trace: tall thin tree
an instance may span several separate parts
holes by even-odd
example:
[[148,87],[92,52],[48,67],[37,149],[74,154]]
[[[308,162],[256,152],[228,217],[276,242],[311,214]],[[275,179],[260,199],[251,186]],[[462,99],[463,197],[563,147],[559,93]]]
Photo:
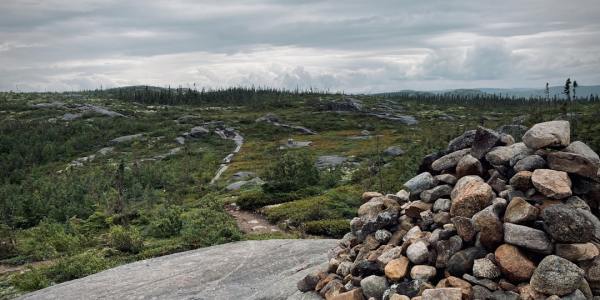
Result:
[[549,101],[550,100],[550,96],[549,83],[547,82],[545,87],[545,91],[546,101]]
[[572,87],[573,91],[573,100],[576,100],[576,88],[579,86],[576,80],[574,80],[573,83]]
[[571,99],[570,94],[571,85],[571,81],[570,78],[566,78],[568,79],[566,80],[563,93],[565,94],[568,101],[572,100]]

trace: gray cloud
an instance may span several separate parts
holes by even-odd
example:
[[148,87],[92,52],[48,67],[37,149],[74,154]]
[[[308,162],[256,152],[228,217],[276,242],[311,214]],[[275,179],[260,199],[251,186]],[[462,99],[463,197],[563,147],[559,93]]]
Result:
[[403,89],[436,89],[466,87],[485,87],[542,86],[547,81],[557,85],[567,76],[575,77],[583,84],[600,84],[600,25],[596,21],[600,9],[595,0],[581,0],[569,5],[557,0],[501,1],[403,1],[391,0],[371,1],[351,0],[317,1],[240,0],[227,2],[180,0],[143,1],[93,0],[80,1],[54,0],[7,0],[0,2],[0,90],[72,90],[133,84],[176,85],[196,84],[207,88],[233,85],[258,85],[291,88],[314,88],[355,92],[385,91]]

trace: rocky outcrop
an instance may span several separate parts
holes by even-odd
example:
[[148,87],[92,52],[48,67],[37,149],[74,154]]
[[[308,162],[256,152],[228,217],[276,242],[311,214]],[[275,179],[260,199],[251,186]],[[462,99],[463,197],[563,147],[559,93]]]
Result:
[[580,142],[570,143],[569,122],[553,121],[534,125],[525,135],[522,143],[515,143],[512,136],[481,127],[467,132],[450,142],[446,150],[424,159],[418,175],[404,183],[404,189],[393,195],[370,192],[364,193],[358,216],[350,222],[351,231],[345,235],[330,262],[328,272],[310,276],[321,278],[310,291],[328,299],[587,299],[600,295],[600,221],[597,217],[600,182],[597,173],[600,162],[592,149]]
[[282,122],[279,117],[273,114],[270,113],[266,115],[257,119],[256,120],[257,123],[264,122],[269,123],[277,127],[288,128],[303,134],[313,135],[318,133],[314,131],[302,126],[294,125],[287,124]]
[[56,299],[69,300],[94,299],[283,299],[319,299],[315,293],[303,294],[296,288],[314,288],[314,281],[303,282],[303,285],[296,285],[299,280],[319,269],[327,257],[326,253],[338,243],[334,240],[268,240],[264,241],[245,241],[204,248],[136,262],[118,267],[80,279],[63,283],[25,295],[19,299]]

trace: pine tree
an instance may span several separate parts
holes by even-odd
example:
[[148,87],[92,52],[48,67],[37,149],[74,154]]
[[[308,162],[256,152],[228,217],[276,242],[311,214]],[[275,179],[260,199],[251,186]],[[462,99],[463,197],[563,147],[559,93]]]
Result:
[[545,90],[546,101],[549,101],[550,99],[550,95],[549,84],[547,81],[546,85]]
[[568,79],[566,80],[563,93],[566,95],[567,101],[569,101],[571,100],[570,93],[571,82],[570,78],[566,78]]
[[576,80],[574,80],[573,83],[573,100],[576,100],[576,88],[579,86]]

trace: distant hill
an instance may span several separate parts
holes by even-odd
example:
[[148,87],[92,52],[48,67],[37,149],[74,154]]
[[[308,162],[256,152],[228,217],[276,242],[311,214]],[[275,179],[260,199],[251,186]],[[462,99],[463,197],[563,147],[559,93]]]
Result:
[[[528,88],[512,88],[508,89],[496,88],[480,88],[478,89],[458,89],[450,90],[428,91],[400,90],[402,91],[374,94],[377,95],[398,95],[400,94],[412,96],[416,95],[439,94],[450,95],[473,96],[479,94],[493,94],[511,97],[545,97],[545,88],[538,89]],[[600,85],[595,85],[593,86],[579,86],[576,91],[576,95],[579,97],[586,97],[592,95],[600,95]],[[559,98],[564,97],[563,92],[563,86],[553,86],[549,88],[550,92],[550,99],[555,97]]]
[[[502,89],[488,88],[484,88],[482,89],[478,89],[485,93],[510,96],[521,97],[545,97],[545,88],[538,89],[524,88]],[[586,97],[592,95],[600,95],[600,85],[596,85],[592,86],[579,86],[576,91],[577,96]],[[550,97],[553,98],[554,96],[559,97],[564,97],[563,93],[564,87],[562,86],[553,86],[549,88],[550,92]]]

